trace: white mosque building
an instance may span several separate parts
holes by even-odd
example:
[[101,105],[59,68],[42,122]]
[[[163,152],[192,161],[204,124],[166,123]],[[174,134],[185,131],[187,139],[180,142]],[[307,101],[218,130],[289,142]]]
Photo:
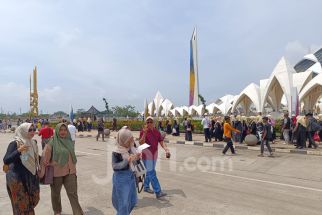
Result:
[[280,112],[287,111],[294,114],[298,111],[303,112],[320,112],[322,109],[322,69],[321,65],[322,61],[322,48],[312,54],[305,55],[302,60],[297,63],[294,67],[290,65],[286,58],[282,57],[275,67],[270,75],[267,79],[260,80],[259,84],[251,83],[244,88],[238,95],[226,95],[205,106],[201,105],[181,106],[177,107],[168,99],[163,98],[159,90],[154,99],[149,103],[146,102],[145,111],[154,116],[163,117],[197,116],[201,116],[206,112],[213,115],[219,114],[224,115],[230,114],[255,115],[259,113],[267,114],[273,112]]

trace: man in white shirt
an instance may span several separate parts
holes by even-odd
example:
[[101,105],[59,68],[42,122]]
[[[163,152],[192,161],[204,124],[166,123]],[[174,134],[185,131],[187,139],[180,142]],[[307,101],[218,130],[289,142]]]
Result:
[[76,134],[77,130],[75,126],[71,123],[69,121],[68,125],[68,129],[71,136],[72,141],[75,145]]
[[207,116],[209,114],[205,113],[204,116],[204,117],[201,122],[201,123],[203,126],[205,138],[205,142],[208,142],[209,139],[209,142],[211,142],[210,127],[210,121]]

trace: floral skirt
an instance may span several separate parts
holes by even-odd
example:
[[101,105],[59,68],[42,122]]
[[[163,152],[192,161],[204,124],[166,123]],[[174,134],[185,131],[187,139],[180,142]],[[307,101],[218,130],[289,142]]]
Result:
[[35,189],[32,193],[27,192],[26,188],[21,181],[17,180],[15,177],[11,177],[11,173],[7,174],[7,189],[9,197],[11,201],[13,213],[15,215],[33,215],[35,214],[34,209],[38,203],[39,201],[39,189]]

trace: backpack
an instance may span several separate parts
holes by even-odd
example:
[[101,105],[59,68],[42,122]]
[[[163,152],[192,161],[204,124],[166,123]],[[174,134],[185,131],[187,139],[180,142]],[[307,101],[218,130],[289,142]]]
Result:
[[309,118],[308,131],[313,132],[320,131],[322,130],[322,126],[318,124],[317,120],[315,118],[311,118],[310,120]]

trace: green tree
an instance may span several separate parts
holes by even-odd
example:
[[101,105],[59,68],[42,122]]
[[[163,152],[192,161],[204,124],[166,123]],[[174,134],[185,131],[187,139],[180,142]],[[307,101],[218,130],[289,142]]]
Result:
[[77,119],[80,117],[82,117],[82,116],[86,111],[83,109],[77,109],[75,115],[74,113],[74,118]]
[[136,117],[140,114],[139,113],[135,108],[135,107],[131,105],[127,105],[125,106],[118,106],[112,107],[113,115],[119,117]]
[[25,112],[27,113],[23,113],[19,116],[26,118],[29,118],[30,116],[30,112]]
[[37,117],[45,119],[49,118],[50,115],[48,114],[41,114]]
[[200,100],[204,108],[205,112],[209,112],[208,111],[206,108],[206,101],[202,95],[200,94],[199,93],[198,97]]
[[82,113],[87,112],[83,109],[77,109],[76,114],[84,114]]
[[62,111],[58,111],[54,113],[54,115],[63,116],[69,115],[68,114]]

